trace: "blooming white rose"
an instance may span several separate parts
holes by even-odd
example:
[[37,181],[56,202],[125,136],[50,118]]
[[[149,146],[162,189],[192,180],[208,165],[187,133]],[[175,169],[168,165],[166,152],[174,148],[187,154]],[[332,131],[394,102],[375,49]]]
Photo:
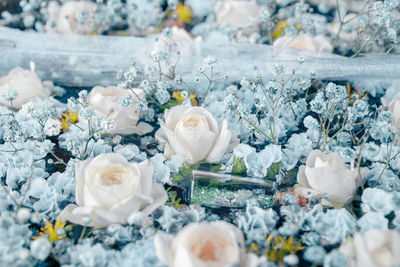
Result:
[[[111,133],[116,134],[131,134],[135,133],[140,134],[145,134],[150,132],[154,129],[149,124],[142,122],[138,122],[140,118],[140,112],[137,110],[135,101],[145,101],[145,92],[141,89],[136,89],[128,90],[113,86],[105,87],[97,86],[92,89],[88,95],[88,103],[102,116],[111,118],[115,122],[115,126]],[[127,97],[130,96],[132,100],[131,104],[126,108],[120,106],[119,101],[121,97]]]
[[163,185],[159,183],[152,183],[152,177],[154,168],[147,160],[138,164],[134,163],[130,164],[122,155],[115,153],[108,153],[76,163],[75,168],[76,190],[76,205],[72,204],[68,205],[62,212],[60,216],[62,220],[67,220],[73,223],[83,225],[94,227],[103,227],[107,225],[116,223],[125,224],[131,216],[141,215],[147,216],[153,211],[167,201],[168,197]]
[[[313,150],[309,155],[307,159],[306,166],[300,166],[297,177],[298,184],[295,185],[295,192],[302,197],[311,198],[323,198],[322,201],[324,205],[331,205],[337,208],[341,207],[352,199],[357,189],[360,185],[360,179],[357,169],[355,169],[353,165],[350,167],[345,164],[337,153],[325,154],[319,150]],[[327,193],[328,200],[322,197]]]
[[216,23],[219,25],[229,25],[233,29],[243,28],[255,23],[258,21],[260,11],[260,7],[253,1],[234,1],[221,1],[217,2],[215,6],[214,11],[216,15]]
[[246,254],[244,240],[242,232],[235,226],[224,221],[219,221],[210,223],[192,223],[179,232],[176,237],[166,234],[162,232],[158,232],[154,240],[157,255],[161,262],[171,267],[222,267],[227,265],[236,263],[247,267],[257,266],[258,262],[258,258],[252,254]]
[[[95,13],[97,9],[97,5],[95,3],[88,1],[68,1],[60,7],[57,3],[49,2],[48,12],[49,18],[46,26],[46,30],[51,32],[55,31],[62,34],[86,34],[96,32],[99,26],[95,19]],[[82,17],[82,21],[77,20],[80,17]]]
[[400,93],[396,95],[395,95],[391,101],[390,102],[387,100],[383,98],[381,100],[383,105],[387,107],[389,107],[389,111],[391,112],[392,116],[392,120],[393,130],[397,130],[396,131],[400,130]]
[[400,233],[395,230],[389,230],[371,229],[363,234],[357,232],[352,239],[349,240],[340,247],[340,251],[347,257],[347,266],[356,267],[389,267],[400,266]]
[[205,109],[201,107],[193,107],[189,104],[176,106],[164,112],[165,122],[159,121],[161,128],[156,132],[155,136],[160,142],[165,143],[164,155],[168,158],[175,154],[181,155],[184,158],[185,162],[194,163],[205,160],[210,163],[218,162],[226,152],[230,150],[237,145],[237,137],[228,129],[226,120],[225,119],[219,127],[215,118]]
[[280,37],[275,40],[273,44],[274,47],[288,47],[292,48],[301,49],[311,50],[319,52],[331,52],[333,48],[331,44],[326,37],[322,35],[318,35],[314,37],[307,34],[302,33],[293,37],[285,36]]
[[1,96],[8,91],[12,90],[17,92],[18,94],[16,98],[12,103],[12,107],[19,109],[23,106],[22,105],[28,102],[35,97],[46,97],[50,96],[53,83],[48,81],[42,82],[38,77],[35,72],[33,63],[31,66],[31,70],[27,70],[17,67],[11,70],[7,76],[0,78],[0,103],[7,106],[11,107],[11,103],[2,98]]

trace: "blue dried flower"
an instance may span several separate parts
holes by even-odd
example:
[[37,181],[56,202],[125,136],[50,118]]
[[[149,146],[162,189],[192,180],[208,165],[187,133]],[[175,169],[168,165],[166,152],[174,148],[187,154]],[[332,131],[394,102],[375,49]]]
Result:
[[325,249],[323,247],[319,246],[311,246],[305,249],[303,256],[304,256],[304,259],[313,264],[318,265],[322,264],[324,260],[326,253]]
[[376,229],[387,230],[388,228],[388,219],[386,219],[382,213],[370,211],[362,216],[357,222],[357,226],[360,228],[360,232],[364,233],[365,232],[371,229]]

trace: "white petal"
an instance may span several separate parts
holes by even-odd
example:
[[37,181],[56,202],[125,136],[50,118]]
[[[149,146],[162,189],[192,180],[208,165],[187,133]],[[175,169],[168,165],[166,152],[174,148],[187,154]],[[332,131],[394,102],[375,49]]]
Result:
[[259,257],[256,255],[252,253],[246,253],[245,257],[245,261],[244,266],[249,267],[257,267],[260,261]]
[[154,166],[147,160],[146,160],[136,165],[139,169],[140,173],[140,180],[139,187],[141,187],[137,189],[137,192],[146,196],[150,196],[151,192],[152,184],[152,178],[154,170]]
[[143,208],[141,211],[144,216],[147,216],[151,213],[156,209],[165,204],[165,203],[168,199],[168,195],[162,184],[158,183],[152,183],[151,197],[153,200],[150,204]]
[[190,104],[188,105],[182,105],[176,106],[170,109],[165,110],[164,115],[165,119],[165,123],[168,129],[174,129],[178,121],[182,118],[182,114],[188,109],[192,106]]
[[376,267],[369,254],[365,247],[365,244],[363,236],[359,233],[355,233],[355,234],[353,238],[354,245],[356,257],[356,266],[359,267]]
[[[210,152],[214,145],[217,138],[217,136],[214,132],[206,130],[205,131],[201,131],[194,129],[185,127],[181,127],[176,133],[176,135],[180,143],[183,143],[185,147],[189,150],[192,158],[190,163],[198,162],[204,160]],[[176,149],[171,142],[170,141],[171,148]]]
[[302,186],[305,187],[310,188],[310,186],[308,182],[307,177],[305,173],[305,168],[307,168],[303,165],[301,166],[300,166],[298,171],[297,178],[297,183]]
[[307,158],[306,165],[306,166],[310,168],[314,168],[315,160],[317,157],[321,157],[320,158],[325,155],[324,154],[324,153],[319,150],[315,150],[311,151]]
[[[190,151],[185,145],[184,143],[179,140],[174,132],[167,128],[165,124],[164,123],[160,121],[160,125],[163,129],[163,133],[167,139],[169,146],[173,152],[172,154],[177,154],[182,156],[186,162],[192,162],[193,158]],[[164,151],[164,154],[167,158],[167,155]]]
[[159,260],[164,264],[169,265],[167,266],[172,266],[173,262],[173,257],[171,249],[174,237],[163,232],[157,232],[157,233],[154,238],[154,245],[156,250],[156,254]]
[[114,164],[118,163],[124,165],[128,165],[128,162],[125,157],[120,154],[116,153],[104,153],[106,154],[102,154],[94,158],[92,163],[90,164],[93,165],[103,166],[105,165]]
[[191,107],[185,111],[181,116],[180,118],[183,118],[192,115],[199,115],[204,116],[207,120],[210,131],[215,132],[213,133],[217,134],[219,133],[219,129],[218,124],[216,120],[212,114],[204,108],[200,107]]
[[209,154],[206,160],[207,162],[212,163],[216,163],[220,161],[223,156],[226,152],[230,144],[232,133],[227,127],[227,122],[228,121],[224,120],[221,125],[221,131],[216,141],[212,150]]
[[323,193],[308,187],[302,186],[300,184],[296,184],[294,187],[295,191],[296,194],[303,197],[310,199],[311,198],[319,199],[323,197]]
[[136,134],[142,135],[152,132],[154,128],[149,124],[144,122],[140,122],[136,125],[136,129],[135,133],[138,133]]
[[[85,226],[99,228],[104,227],[110,224],[117,223],[121,222],[119,218],[112,214],[108,212],[98,208],[90,207],[79,207],[75,205],[71,204],[64,208],[64,209],[59,215],[61,220],[66,221],[66,220],[72,223]],[[88,218],[89,220],[89,224],[84,224]]]
[[120,218],[121,223],[125,224],[130,216],[135,213],[141,212],[142,208],[150,205],[153,203],[153,199],[149,196],[139,195],[135,195],[119,203],[110,209],[109,212],[116,216],[116,217]]
[[75,199],[76,203],[80,206],[84,206],[85,205],[84,198],[84,188],[85,184],[84,180],[85,176],[85,170],[92,160],[93,159],[88,159],[83,161],[75,163],[75,179],[76,183],[75,190]]
[[356,175],[356,171],[352,171],[347,169],[340,169],[332,167],[327,167],[318,169],[308,168],[306,166],[305,172],[309,183],[312,188],[323,193],[327,193],[330,198],[332,197],[342,199],[344,201],[348,198],[354,195],[357,188],[355,179]]

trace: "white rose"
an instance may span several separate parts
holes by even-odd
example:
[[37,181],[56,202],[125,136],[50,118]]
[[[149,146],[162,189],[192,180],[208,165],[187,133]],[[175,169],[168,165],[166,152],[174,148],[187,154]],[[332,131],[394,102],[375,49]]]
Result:
[[288,47],[292,48],[301,49],[311,50],[319,52],[331,52],[333,48],[331,44],[326,37],[322,35],[318,35],[314,37],[307,34],[302,33],[293,37],[285,36],[280,37],[275,40],[273,44],[274,47]]
[[390,102],[387,100],[382,98],[381,100],[383,105],[387,107],[389,107],[389,111],[391,112],[392,116],[392,121],[393,129],[396,131],[400,130],[400,93],[393,97],[393,98]]
[[229,25],[233,29],[244,28],[250,26],[258,21],[260,11],[260,7],[253,1],[219,1],[215,6],[214,11],[216,15],[216,21],[217,25]]
[[[298,184],[295,185],[295,192],[302,197],[311,198],[322,198],[323,205],[331,205],[337,208],[341,207],[352,199],[357,189],[360,185],[360,178],[357,170],[352,166],[350,167],[345,164],[337,153],[325,154],[318,150],[313,150],[309,155],[307,159],[306,166],[300,166],[297,177]],[[322,197],[327,193],[328,200]]]
[[[49,16],[48,22],[46,25],[46,31],[55,31],[62,34],[84,34],[96,32],[98,29],[98,24],[95,20],[95,13],[97,9],[97,5],[95,3],[88,1],[68,1],[60,7],[58,4],[50,3],[48,8]],[[77,16],[82,16],[80,15],[86,16],[86,20],[80,23],[77,19]]]
[[[88,96],[88,102],[102,117],[109,117],[113,119],[115,123],[115,128],[110,132],[114,134],[131,134],[135,133],[140,134],[145,134],[150,132],[154,129],[149,124],[142,122],[138,122],[140,118],[140,114],[136,107],[135,101],[145,101],[145,92],[141,89],[136,89],[128,90],[113,86],[106,87],[96,86],[90,92]],[[129,107],[125,108],[119,105],[119,98],[131,96],[132,102]]]
[[193,223],[187,226],[182,230],[178,234],[175,238],[162,232],[158,232],[154,239],[157,257],[164,263],[171,267],[214,267],[225,266],[228,264],[236,263],[247,267],[257,266],[258,262],[258,258],[254,255],[245,253],[245,247],[243,235],[241,231],[233,225],[223,221],[208,223]]
[[[200,37],[193,38],[185,29],[174,26],[170,28],[170,36],[167,37],[163,34],[157,34],[157,40],[152,47],[152,51],[157,54],[159,51],[163,51],[167,52],[169,56],[178,56],[178,51],[180,57],[188,57],[197,55],[201,54],[202,42],[202,38]],[[164,71],[168,69],[168,65],[167,62],[161,61],[161,66]]]
[[176,106],[164,112],[165,122],[159,121],[161,127],[156,133],[155,137],[161,142],[165,144],[164,155],[168,158],[175,154],[181,155],[184,158],[185,162],[194,163],[205,160],[206,162],[213,163],[218,162],[227,151],[231,150],[237,143],[237,137],[228,129],[226,120],[225,119],[219,127],[215,118],[205,109],[201,107],[193,107],[189,105]]
[[76,193],[76,205],[70,204],[64,209],[60,215],[62,220],[67,220],[73,223],[93,227],[103,227],[107,225],[117,223],[126,224],[131,216],[140,215],[147,216],[153,211],[167,201],[168,197],[163,185],[159,183],[152,183],[152,177],[154,168],[147,160],[138,164],[134,163],[130,164],[122,155],[115,153],[107,153],[80,162],[75,165]]
[[5,93],[10,90],[17,91],[18,95],[12,103],[12,107],[19,109],[23,106],[22,105],[28,102],[35,97],[47,97],[51,95],[52,82],[46,81],[43,82],[39,79],[34,70],[34,64],[31,65],[31,70],[25,70],[19,67],[12,69],[7,76],[0,78],[0,102],[2,104],[11,107],[10,103],[1,97]]
[[389,267],[400,266],[400,233],[395,230],[388,230],[372,229],[362,234],[357,232],[352,239],[349,240],[340,247],[340,251],[347,257],[347,266],[354,267]]

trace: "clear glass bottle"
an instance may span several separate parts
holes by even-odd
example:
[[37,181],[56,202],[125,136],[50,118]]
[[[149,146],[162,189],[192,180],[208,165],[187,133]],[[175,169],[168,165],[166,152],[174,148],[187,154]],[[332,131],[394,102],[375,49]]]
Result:
[[191,204],[197,204],[211,208],[244,208],[247,200],[257,200],[262,207],[273,207],[275,200],[274,191],[274,182],[258,178],[240,177],[227,174],[209,172],[205,171],[193,170],[191,183],[188,189],[188,199]]

